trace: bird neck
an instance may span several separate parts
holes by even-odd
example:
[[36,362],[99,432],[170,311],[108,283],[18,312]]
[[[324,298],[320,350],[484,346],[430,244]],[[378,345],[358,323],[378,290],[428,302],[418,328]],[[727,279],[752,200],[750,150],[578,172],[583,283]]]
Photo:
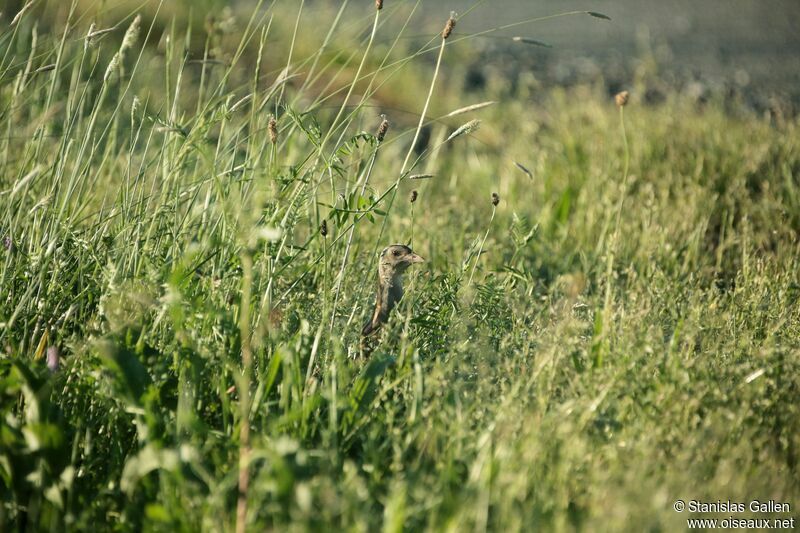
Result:
[[390,311],[403,296],[402,275],[401,273],[382,268],[379,273],[379,287],[378,304],[385,308],[386,312]]

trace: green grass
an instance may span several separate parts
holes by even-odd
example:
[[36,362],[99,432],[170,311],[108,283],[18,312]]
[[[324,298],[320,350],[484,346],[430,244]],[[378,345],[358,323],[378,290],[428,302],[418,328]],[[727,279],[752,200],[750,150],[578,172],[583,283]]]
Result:
[[[437,32],[444,22],[410,18],[414,4],[389,1],[377,17],[370,2],[341,16],[315,3],[266,6],[207,23],[164,17],[146,7],[138,38],[108,70],[135,12],[60,10],[30,13],[0,34],[0,252],[0,485],[2,529],[64,530],[234,530],[239,505],[249,529],[454,530],[672,530],[686,528],[685,515],[672,511],[674,499],[800,502],[800,306],[800,139],[797,121],[779,125],[716,100],[701,106],[675,93],[657,107],[639,105],[636,86],[623,115],[601,87],[541,90],[524,79],[512,89],[500,79],[473,93],[462,89],[472,40],[457,30],[444,47]],[[414,249],[428,260],[411,273],[405,297],[370,360],[357,359],[360,329],[372,305],[377,250],[412,237]],[[84,42],[91,22],[118,29],[95,43]],[[392,122],[384,142],[375,138],[381,112]],[[62,356],[56,373],[45,367],[48,348]],[[448,140],[453,131],[475,118],[481,127]],[[276,117],[277,144],[269,136],[270,117]],[[486,100],[496,103],[445,116]],[[409,193],[419,191],[412,214]]]

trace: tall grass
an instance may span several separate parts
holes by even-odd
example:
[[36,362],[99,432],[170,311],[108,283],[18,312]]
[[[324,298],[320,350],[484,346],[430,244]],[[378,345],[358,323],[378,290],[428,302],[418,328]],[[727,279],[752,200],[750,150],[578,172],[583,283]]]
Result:
[[[0,522],[5,529],[233,530],[285,529],[626,530],[685,528],[685,517],[671,510],[674,499],[798,501],[800,334],[798,262],[800,139],[796,122],[776,127],[744,110],[733,116],[714,100],[702,108],[675,93],[658,107],[641,107],[633,97],[621,124],[614,103],[599,86],[549,90],[536,105],[520,96],[532,88],[493,83],[476,93],[462,89],[473,37],[456,29],[446,41],[439,32],[447,20],[421,20],[417,3],[386,2],[380,12],[370,3],[265,3],[247,11],[216,11],[206,20],[167,3],[99,10],[83,2],[34,5],[0,34],[0,323],[1,375]],[[356,359],[361,325],[372,305],[377,249],[413,236],[415,250],[427,258],[369,360]],[[382,113],[392,124],[378,139]]]

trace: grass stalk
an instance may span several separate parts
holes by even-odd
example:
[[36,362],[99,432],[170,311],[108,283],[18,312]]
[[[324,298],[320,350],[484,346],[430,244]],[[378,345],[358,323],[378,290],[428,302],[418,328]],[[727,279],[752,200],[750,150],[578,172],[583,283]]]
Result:
[[241,256],[242,272],[242,282],[239,324],[241,339],[241,352],[242,362],[241,377],[238,389],[239,394],[240,422],[238,476],[238,490],[236,520],[236,533],[245,533],[247,522],[247,507],[250,478],[249,468],[250,464],[250,389],[252,378],[253,359],[251,346],[250,315],[251,290],[252,286],[252,259],[248,251]]
[[472,282],[478,263],[483,252],[484,246],[491,228],[492,223],[495,217],[497,206],[493,204],[492,211],[489,222],[485,233],[482,239],[476,255],[470,275],[468,279],[467,286],[471,286]]

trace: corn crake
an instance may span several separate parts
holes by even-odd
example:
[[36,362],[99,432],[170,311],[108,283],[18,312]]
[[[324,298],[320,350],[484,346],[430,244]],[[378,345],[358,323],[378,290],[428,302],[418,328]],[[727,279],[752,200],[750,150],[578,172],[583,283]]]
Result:
[[375,307],[371,316],[362,329],[362,338],[361,347],[363,355],[368,356],[372,351],[368,339],[374,335],[388,319],[392,310],[401,299],[403,295],[402,277],[410,265],[424,262],[424,259],[407,246],[402,244],[395,244],[387,247],[380,254],[378,269],[378,283]]

